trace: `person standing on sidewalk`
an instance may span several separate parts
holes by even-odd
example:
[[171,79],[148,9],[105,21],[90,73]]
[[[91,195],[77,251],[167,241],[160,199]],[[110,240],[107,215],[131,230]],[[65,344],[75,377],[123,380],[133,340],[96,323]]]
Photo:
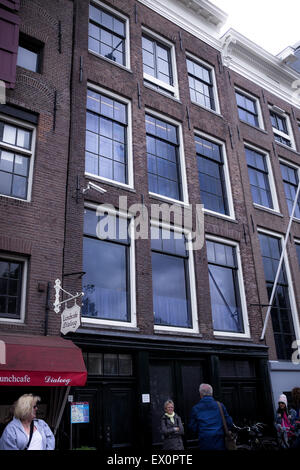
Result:
[[[213,389],[211,385],[202,383],[199,388],[200,400],[192,409],[189,425],[192,431],[197,433],[199,441],[199,450],[226,450],[225,445],[225,436],[223,423],[218,403],[213,397]],[[232,427],[233,422],[222,402],[221,404],[228,429]]]
[[163,440],[163,450],[183,450],[184,448],[182,438],[184,431],[183,425],[181,419],[174,411],[174,402],[171,400],[167,400],[164,405],[164,414],[161,419],[161,429]]
[[14,418],[9,422],[4,430],[0,440],[0,450],[54,450],[55,446],[55,439],[51,430],[45,421],[36,418],[36,414],[40,398],[31,394],[24,394],[16,401],[14,408]]

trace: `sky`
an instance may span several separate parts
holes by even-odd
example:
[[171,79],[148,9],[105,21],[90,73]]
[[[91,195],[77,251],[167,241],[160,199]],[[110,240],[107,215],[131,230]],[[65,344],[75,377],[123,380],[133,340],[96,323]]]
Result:
[[229,15],[226,24],[221,30],[221,35],[231,27],[251,40],[272,54],[276,55],[288,46],[293,45],[300,40],[300,0],[253,0],[249,1],[243,0],[209,0],[214,4],[220,8]]

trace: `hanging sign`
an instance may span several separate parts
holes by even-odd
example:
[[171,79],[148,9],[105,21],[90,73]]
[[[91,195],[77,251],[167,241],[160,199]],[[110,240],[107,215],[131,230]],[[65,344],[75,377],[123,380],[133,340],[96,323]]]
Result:
[[89,423],[89,403],[87,402],[74,402],[72,403],[71,404],[71,424],[85,423]]
[[61,330],[60,330],[63,335],[65,335],[69,332],[74,332],[79,328],[81,321],[80,323],[81,313],[81,308],[76,303],[74,306],[70,308],[66,307],[62,313],[61,316]]

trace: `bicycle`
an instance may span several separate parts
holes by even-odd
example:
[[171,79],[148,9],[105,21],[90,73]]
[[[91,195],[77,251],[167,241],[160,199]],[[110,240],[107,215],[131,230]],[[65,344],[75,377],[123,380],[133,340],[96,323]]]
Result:
[[237,450],[242,451],[274,451],[279,449],[278,443],[276,439],[270,436],[264,436],[264,431],[267,426],[263,423],[258,422],[252,425],[248,425],[241,427],[234,425],[233,428],[233,432],[236,436]]

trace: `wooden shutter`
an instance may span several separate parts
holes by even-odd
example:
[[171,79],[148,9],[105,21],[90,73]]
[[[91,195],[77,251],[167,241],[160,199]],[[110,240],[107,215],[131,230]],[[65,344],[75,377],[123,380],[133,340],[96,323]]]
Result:
[[19,10],[19,0],[0,0],[0,65],[1,63],[0,72],[0,80],[4,81],[7,88],[14,88],[16,77],[16,67],[18,47],[20,17],[16,14],[1,7],[3,6],[9,8],[15,12]]

